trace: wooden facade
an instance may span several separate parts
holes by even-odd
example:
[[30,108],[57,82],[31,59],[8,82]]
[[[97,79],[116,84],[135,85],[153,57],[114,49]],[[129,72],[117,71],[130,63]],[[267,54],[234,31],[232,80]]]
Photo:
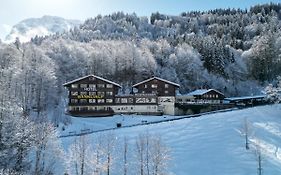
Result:
[[64,86],[68,88],[68,97],[69,99],[67,112],[71,115],[78,115],[87,116],[98,115],[96,116],[112,115],[114,112],[110,105],[114,104],[116,95],[121,87],[119,84],[113,82],[97,76],[93,75],[89,75],[84,77],[74,80],[64,84]]
[[149,93],[154,94],[157,96],[158,106],[163,112],[165,114],[171,115],[175,115],[175,100],[176,92],[180,85],[170,81],[157,77],[153,77],[151,78],[143,81],[134,85],[133,84],[133,88],[137,89],[137,93],[140,94],[145,94]]
[[152,77],[154,78],[151,78],[141,82],[134,85],[132,86],[137,89],[139,94],[155,94],[158,96],[171,96],[175,97],[176,93],[176,89],[179,88],[180,85],[163,79],[156,77]]
[[163,114],[174,115],[177,113],[176,104],[185,104],[183,103],[192,104],[222,104],[225,97],[224,94],[214,89],[199,89],[184,95],[177,95],[177,89],[179,88],[179,84],[157,77],[153,77],[138,83],[132,86],[133,90],[133,94],[120,94],[120,85],[112,81],[93,75],[90,75],[73,80],[63,85],[68,89],[68,103],[67,114],[74,116],[109,116],[115,114],[143,114],[156,115]]
[[224,98],[225,98],[224,94],[214,89],[199,89],[194,91],[193,91],[187,94],[188,95],[178,96],[177,98],[177,102],[180,103],[203,103],[214,104],[223,103]]
[[128,94],[122,95],[118,93],[121,86],[116,83],[100,77],[93,75],[90,75],[74,80],[64,84],[64,85],[68,90],[68,99],[69,97],[67,113],[74,116],[103,116],[116,114],[121,113],[153,114],[169,114],[173,115],[174,105],[175,92],[179,85],[175,83],[159,78],[155,77],[139,83],[133,86],[138,92],[132,94]]

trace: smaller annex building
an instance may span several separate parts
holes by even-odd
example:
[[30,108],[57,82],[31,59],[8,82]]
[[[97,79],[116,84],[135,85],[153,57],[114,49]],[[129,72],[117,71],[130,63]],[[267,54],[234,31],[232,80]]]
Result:
[[119,94],[120,85],[114,82],[95,75],[88,75],[63,84],[68,90],[68,105],[66,113],[73,116],[106,116],[116,114],[124,114],[128,113],[145,114],[158,115],[162,114],[175,115],[175,98],[176,90],[179,86],[178,84],[156,77],[154,77],[133,85],[133,94]]
[[155,94],[157,97],[158,104],[158,109],[164,113],[162,114],[175,115],[175,104],[176,90],[181,86],[178,84],[170,81],[157,77],[152,77],[152,78],[145,80],[134,85],[133,84],[133,88],[137,89],[137,94]]
[[181,103],[198,104],[222,104],[224,100],[225,96],[224,94],[217,90],[213,89],[198,89],[196,90],[191,92],[185,95],[177,96],[177,103]]

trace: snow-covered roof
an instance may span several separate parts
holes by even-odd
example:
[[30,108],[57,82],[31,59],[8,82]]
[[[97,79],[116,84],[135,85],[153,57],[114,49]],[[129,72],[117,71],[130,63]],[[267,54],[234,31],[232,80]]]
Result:
[[135,87],[139,85],[150,81],[156,79],[160,81],[167,82],[165,83],[171,84],[175,86],[180,87],[180,85],[176,83],[170,81],[157,77],[154,77],[150,78],[141,82],[140,82],[132,86]]
[[256,95],[254,96],[249,96],[235,97],[226,98],[224,99],[230,101],[241,100],[256,99],[264,98],[267,96],[265,95]]
[[68,82],[63,84],[63,86],[68,86],[66,85],[72,84],[76,82],[84,79],[89,77],[93,77],[106,82],[117,86],[121,88],[121,85],[118,84],[114,82],[103,78],[95,75],[89,75],[82,77]]
[[222,95],[225,95],[220,92],[214,89],[198,89],[196,90],[191,92],[187,94],[187,96],[202,95],[207,93],[211,91],[214,91]]

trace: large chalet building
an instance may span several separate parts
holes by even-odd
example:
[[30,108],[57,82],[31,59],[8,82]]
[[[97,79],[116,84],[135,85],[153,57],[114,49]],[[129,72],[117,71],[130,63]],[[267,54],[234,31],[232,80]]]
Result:
[[115,103],[115,97],[121,87],[119,84],[113,82],[103,78],[93,75],[87,75],[89,76],[82,77],[66,83],[64,85],[68,90],[68,107],[67,111],[70,115],[79,116],[90,116],[94,115],[96,116],[113,115],[114,113],[113,108],[112,110],[111,105]]
[[154,77],[133,85],[133,94],[128,94],[124,95],[119,93],[120,85],[114,82],[95,75],[87,75],[89,76],[82,77],[66,83],[64,85],[68,90],[68,103],[67,114],[75,116],[104,116],[116,114],[134,113],[139,114],[148,114],[157,115],[162,114],[175,115],[175,100],[176,90],[180,85],[157,77]]

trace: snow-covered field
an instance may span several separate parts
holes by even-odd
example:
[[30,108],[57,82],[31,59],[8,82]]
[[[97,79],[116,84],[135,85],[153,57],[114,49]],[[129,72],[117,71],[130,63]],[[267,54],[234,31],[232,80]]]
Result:
[[162,116],[155,116],[135,115],[115,115],[111,117],[109,117],[83,118],[75,117],[71,117],[71,125],[63,126],[65,130],[61,130],[61,136],[65,136],[70,135],[83,133],[87,132],[96,131],[107,129],[115,128],[117,127],[117,123],[120,123],[122,127],[127,126],[129,126],[137,124],[144,124],[149,122],[153,122],[176,118],[180,118],[183,116],[170,116],[166,115]]
[[[117,139],[121,139],[125,136],[129,139],[131,143],[134,143],[134,138],[141,133],[148,132],[152,134],[160,135],[166,144],[171,150],[171,155],[172,159],[169,168],[171,174],[180,175],[186,175],[190,174],[195,175],[244,175],[257,174],[257,160],[254,149],[254,143],[258,143],[262,150],[262,158],[263,174],[274,175],[281,174],[281,150],[278,149],[281,147],[281,105],[269,105],[221,113],[205,115],[197,118],[190,118],[169,122],[118,129],[113,131]],[[145,120],[161,120],[165,116],[131,116],[125,115],[123,116],[116,116],[112,118],[99,118],[85,119],[73,118],[71,126],[66,128],[63,134],[77,130],[79,133],[81,129],[90,128],[103,129],[107,127],[115,127],[117,122],[122,122],[126,125]],[[245,149],[244,137],[240,133],[245,116],[251,124],[250,130],[250,134],[251,147],[249,151]],[[75,137],[61,138],[65,149],[72,143]],[[100,133],[89,134],[89,137],[94,138]],[[119,174],[117,170],[115,172]]]

